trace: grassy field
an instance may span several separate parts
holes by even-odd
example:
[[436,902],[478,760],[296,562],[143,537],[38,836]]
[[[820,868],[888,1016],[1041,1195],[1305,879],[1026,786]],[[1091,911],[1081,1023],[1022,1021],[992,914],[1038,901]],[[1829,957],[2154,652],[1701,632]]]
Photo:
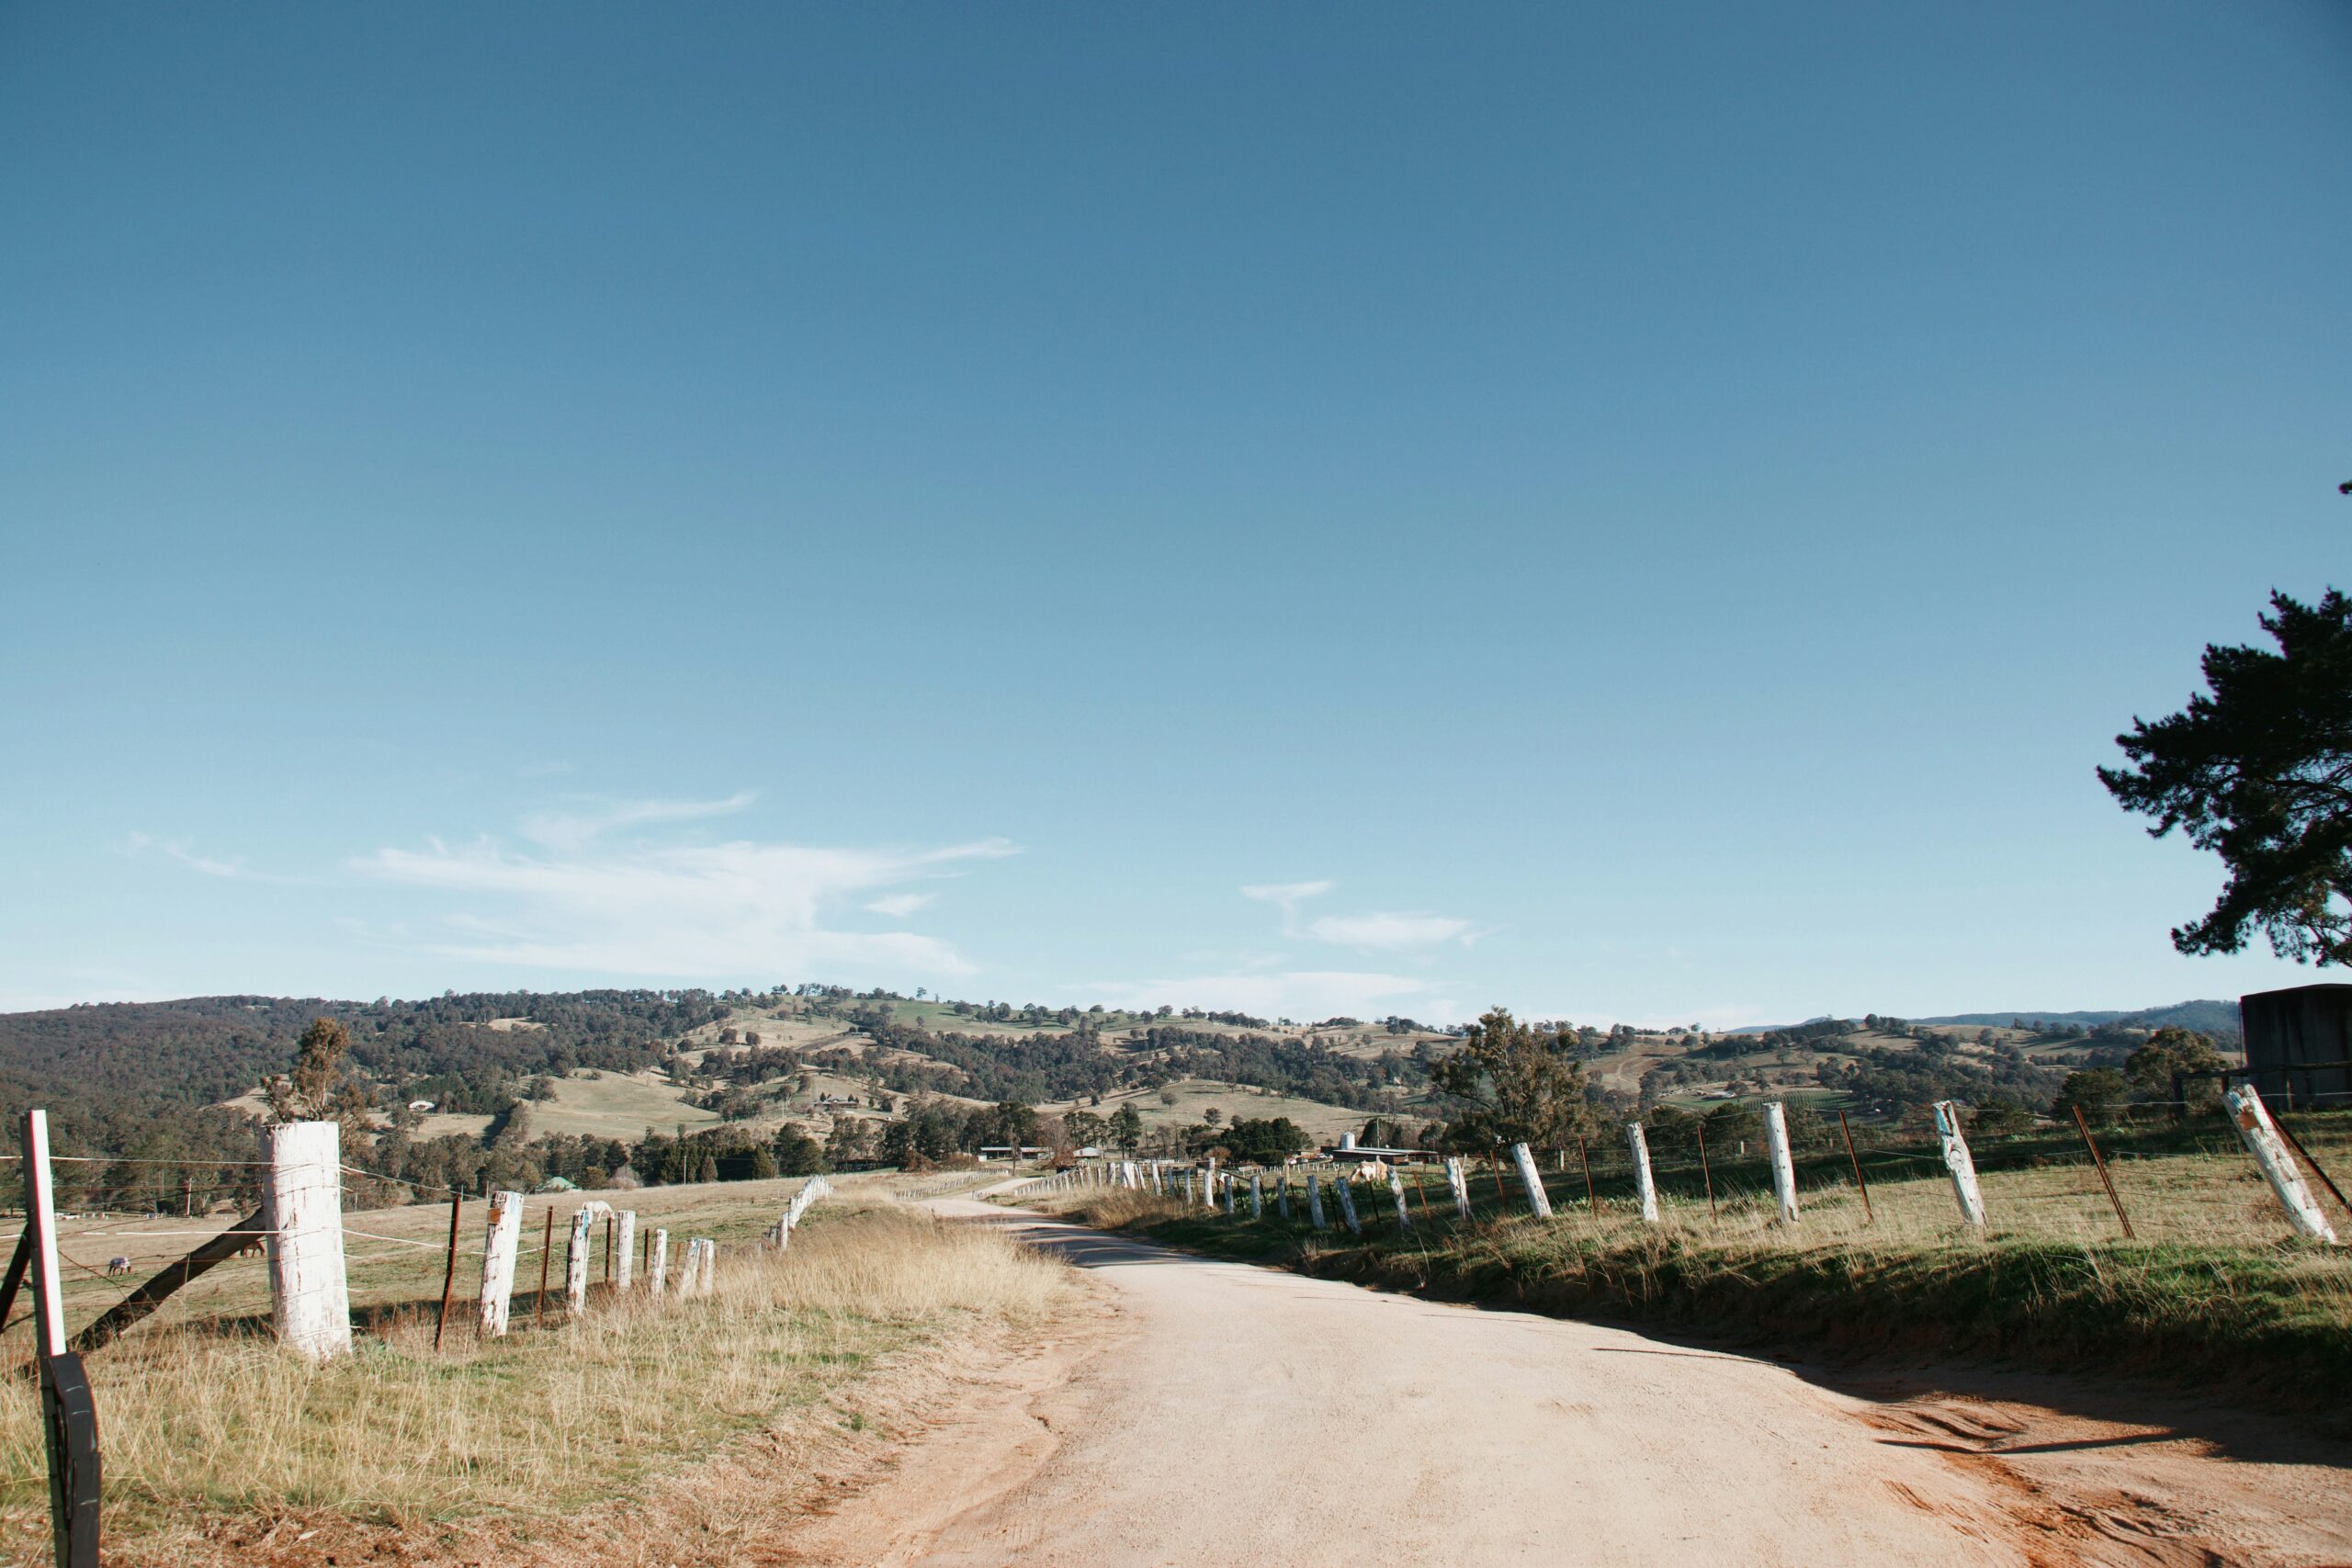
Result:
[[[1565,1314],[1676,1323],[1747,1339],[2013,1356],[2072,1367],[2093,1364],[2240,1384],[2300,1407],[2334,1406],[2352,1368],[2352,1254],[2298,1241],[2249,1158],[2223,1139],[2188,1147],[2174,1148],[2116,1160],[2115,1177],[2138,1236],[2127,1242],[2092,1168],[2040,1156],[1982,1177],[1989,1226],[1981,1236],[1961,1223],[1947,1179],[1878,1153],[1867,1212],[1853,1185],[1815,1166],[1796,1225],[1779,1224],[1760,1165],[1722,1167],[1712,1206],[1691,1173],[1671,1172],[1657,1225],[1641,1224],[1625,1182],[1604,1172],[1594,1213],[1580,1168],[1544,1176],[1555,1218],[1532,1218],[1513,1176],[1499,1193],[1490,1168],[1475,1171],[1473,1220],[1457,1222],[1442,1175],[1422,1181],[1412,1231],[1399,1230],[1387,1190],[1358,1190],[1366,1235],[1308,1229],[1299,1202],[1292,1221],[1208,1218],[1139,1194],[1080,1191],[1053,1201],[1098,1224],[1134,1226],[1182,1247],[1279,1261],[1317,1274]],[[2338,1177],[2352,1165],[2352,1116],[2295,1119],[2299,1136]],[[2340,1234],[2352,1240],[2352,1216],[2328,1201]]]
[[[1188,1125],[1201,1122],[1207,1109],[1216,1107],[1227,1121],[1237,1118],[1267,1119],[1287,1117],[1318,1141],[1335,1141],[1341,1132],[1360,1130],[1373,1113],[1278,1094],[1250,1086],[1188,1078],[1167,1085],[1174,1103],[1163,1103],[1159,1090],[1139,1090],[1105,1097],[1101,1107],[1085,1107],[1102,1116],[1114,1115],[1122,1104],[1133,1104],[1148,1128]],[[1068,1102],[1039,1108],[1044,1111],[1057,1113],[1079,1108]]]
[[552,1100],[527,1101],[532,1136],[559,1133],[631,1140],[641,1138],[649,1128],[666,1134],[681,1124],[692,1129],[718,1123],[718,1114],[684,1104],[682,1091],[658,1072],[626,1074],[604,1072],[592,1077],[581,1072],[557,1080]]
[[[690,1233],[720,1242],[716,1292],[707,1299],[613,1297],[598,1287],[580,1321],[563,1322],[560,1263],[546,1326],[534,1326],[543,1199],[530,1201],[510,1337],[481,1343],[470,1331],[482,1210],[469,1204],[455,1320],[440,1354],[431,1348],[448,1212],[434,1205],[347,1216],[358,1354],[319,1367],[282,1352],[266,1332],[266,1286],[257,1258],[224,1264],[124,1339],[87,1359],[105,1437],[106,1514],[110,1563],[200,1563],[334,1560],[289,1549],[305,1529],[346,1545],[369,1531],[401,1541],[400,1561],[534,1561],[573,1509],[597,1511],[601,1562],[679,1562],[678,1535],[707,1529],[693,1477],[736,1438],[763,1433],[755,1450],[792,1454],[786,1482],[863,1422],[842,1413],[865,1379],[975,1333],[1036,1324],[1055,1310],[1066,1287],[1059,1269],[978,1229],[945,1227],[887,1202],[889,1177],[842,1179],[840,1198],[819,1204],[783,1257],[751,1247],[798,1182],[778,1181],[650,1189],[626,1196],[644,1224],[670,1227],[673,1259]],[[22,1562],[46,1561],[47,1502],[35,1391],[22,1380],[0,1385],[0,1548]],[[67,1298],[70,1330],[123,1294],[130,1282],[77,1274]],[[96,1258],[146,1224],[68,1227],[68,1254]],[[701,1540],[694,1562],[732,1562],[731,1549]],[[555,1204],[558,1251],[575,1196]],[[21,1326],[7,1348],[25,1354]]]

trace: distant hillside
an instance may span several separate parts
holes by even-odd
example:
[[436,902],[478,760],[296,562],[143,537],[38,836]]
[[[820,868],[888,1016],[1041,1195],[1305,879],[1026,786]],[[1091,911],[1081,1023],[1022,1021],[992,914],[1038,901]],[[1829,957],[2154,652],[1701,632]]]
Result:
[[2242,1033],[2238,1002],[2234,1000],[2191,1000],[2170,1005],[2133,1010],[2084,1010],[2058,1012],[2030,1010],[2014,1010],[1926,1018],[1912,1021],[1925,1024],[1995,1026],[2021,1021],[2027,1025],[2068,1024],[2094,1027],[2116,1023],[2128,1028],[2156,1028],[2171,1025],[2188,1028],[2222,1039],[2238,1040]]
[[190,1134],[201,1109],[233,1099],[290,1064],[297,1037],[317,1016],[337,1017],[351,1032],[353,1066],[373,1083],[401,1089],[423,1085],[449,1110],[490,1112],[512,1102],[514,1086],[539,1075],[561,1076],[582,1066],[628,1072],[657,1065],[666,1054],[665,1041],[726,1010],[707,995],[594,990],[560,996],[528,993],[456,995],[413,1002],[230,996],[0,1014],[0,1112],[12,1120],[31,1104],[50,1108],[62,1141],[121,1152],[166,1134]]
[[[2206,1033],[2218,1041],[2237,1042],[2243,1034],[2236,1000],[2192,1000],[2135,1010],[2120,1010],[2056,1011],[2026,1009],[1992,1010],[1907,1019],[1908,1022],[1935,1026],[2005,1027],[2016,1022],[2033,1029],[2044,1026],[2077,1026],[2087,1029],[2111,1024],[2129,1029],[2154,1029],[2174,1024]],[[1744,1025],[1723,1032],[1735,1035],[1756,1035],[1804,1027],[1792,1024]],[[1807,1025],[1825,1022],[1826,1014],[1804,1021]]]

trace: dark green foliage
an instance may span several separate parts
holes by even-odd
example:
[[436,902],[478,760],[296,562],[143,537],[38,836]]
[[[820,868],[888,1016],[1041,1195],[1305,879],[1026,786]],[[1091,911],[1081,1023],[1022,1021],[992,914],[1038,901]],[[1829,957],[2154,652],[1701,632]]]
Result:
[[2124,1074],[2114,1068],[2099,1067],[2070,1073],[2052,1106],[2052,1115],[2063,1122],[2070,1120],[2074,1111],[2079,1109],[2086,1119],[2096,1125],[2114,1121],[2121,1111],[2128,1091]]
[[2153,837],[2180,829],[2194,845],[2219,853],[2231,877],[2211,912],[2171,932],[2177,949],[2190,954],[2238,952],[2257,926],[2278,955],[2326,965],[2352,963],[2352,601],[2332,588],[2315,606],[2274,592],[2271,613],[2260,618],[2278,649],[2208,645],[2201,664],[2209,691],[2193,695],[2187,709],[2151,724],[2135,718],[2131,733],[2116,738],[2133,766],[2098,769],[2100,779],[2124,808],[2154,818]]
[[1592,1121],[1574,1033],[1541,1032],[1514,1019],[1507,1009],[1490,1010],[1465,1035],[1459,1049],[1430,1066],[1430,1082],[1464,1107],[1449,1124],[1447,1137],[1458,1148],[1484,1148],[1524,1141],[1540,1147],[1561,1147],[1575,1141]]
[[1309,1145],[1308,1136],[1287,1117],[1267,1119],[1238,1118],[1220,1133],[1216,1141],[1228,1150],[1232,1160],[1239,1164],[1276,1165],[1289,1155],[1304,1152]]
[[774,1165],[778,1173],[786,1176],[806,1176],[822,1173],[830,1168],[826,1149],[797,1128],[788,1127],[779,1133],[774,1146]]
[[[2209,1037],[2184,1029],[2169,1027],[2158,1030],[2124,1062],[2123,1074],[2134,1100],[2149,1103],[2166,1103],[2172,1097],[2172,1076],[2177,1072],[2218,1072],[2229,1066]],[[2218,1079],[2208,1078],[2184,1085],[2184,1094],[2190,1110],[2210,1111],[2219,1106],[2222,1086]]]
[[[131,1154],[135,1146],[162,1135],[183,1142],[188,1157],[244,1157],[218,1149],[217,1139],[237,1118],[202,1108],[234,1099],[286,1069],[306,1028],[321,1018],[344,1026],[350,1037],[346,1064],[385,1094],[435,1099],[447,1109],[495,1112],[535,1074],[565,1074],[581,1066],[628,1072],[658,1064],[666,1049],[662,1041],[718,1015],[708,994],[602,990],[556,995],[527,993],[454,995],[420,1001],[361,1003],[234,996],[0,1014],[0,1112],[12,1120],[32,1104],[49,1108],[60,1151]],[[486,1026],[498,1018],[522,1018],[541,1027],[497,1031]]]

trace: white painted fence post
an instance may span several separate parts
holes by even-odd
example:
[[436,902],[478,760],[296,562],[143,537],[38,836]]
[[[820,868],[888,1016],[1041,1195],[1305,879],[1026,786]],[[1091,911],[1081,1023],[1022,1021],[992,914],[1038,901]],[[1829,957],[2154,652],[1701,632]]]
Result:
[[1225,1212],[1229,1218],[1237,1213],[1238,1193],[1238,1182],[1232,1173],[1228,1172],[1225,1174],[1223,1196]]
[[615,1260],[615,1288],[617,1292],[628,1292],[632,1289],[634,1273],[636,1215],[635,1211],[617,1211],[616,1257]]
[[1394,1199],[1400,1230],[1408,1232],[1415,1228],[1408,1210],[1406,1191],[1401,1174],[1392,1168],[1389,1177],[1389,1184]]
[[1321,1199],[1319,1172],[1310,1168],[1306,1173],[1308,1211],[1311,1226],[1318,1230],[1328,1228]]
[[1250,1178],[1250,1209],[1253,1221],[1261,1220],[1263,1210],[1262,1187],[1262,1171],[1253,1169]]
[[1472,1205],[1464,1163],[1460,1156],[1448,1156],[1445,1161],[1445,1170],[1448,1182],[1457,1211],[1457,1218],[1465,1222],[1472,1217]]
[[1524,1141],[1513,1145],[1513,1157],[1520,1176],[1525,1188],[1532,1211],[1538,1218],[1551,1218],[1553,1211],[1529,1145]]
[[657,1300],[665,1294],[667,1281],[667,1255],[669,1234],[666,1228],[657,1227],[652,1232],[650,1255],[648,1267],[650,1295]]
[[1204,1207],[1212,1209],[1216,1208],[1217,1175],[1217,1164],[1213,1156],[1207,1161],[1204,1173],[1203,1196]]
[[1629,1148],[1633,1162],[1641,1218],[1645,1223],[1657,1223],[1660,1217],[1657,1195],[1644,1128],[1637,1121],[1626,1124]]
[[30,1238],[28,1282],[32,1289],[37,1355],[62,1356],[69,1353],[63,1317],[62,1265],[57,1242],[53,1181],[46,1110],[31,1109],[25,1113],[23,1180],[26,1203],[25,1225]]
[[2299,1235],[2336,1245],[2338,1237],[2274,1125],[2257,1089],[2250,1084],[2224,1091],[2224,1102],[2244,1141]]
[[341,1210],[340,1128],[333,1120],[282,1123],[269,1129],[270,1172],[265,1196],[275,1327],[283,1344],[311,1359],[322,1359],[350,1353],[352,1344]]
[[1346,1177],[1334,1172],[1334,1190],[1344,1222],[1351,1234],[1361,1237],[1362,1228],[1352,1194],[1352,1182]]
[[492,1195],[487,1226],[479,1306],[479,1335],[487,1337],[502,1337],[508,1332],[509,1308],[517,1258],[525,1194],[517,1190],[499,1190]]
[[590,1212],[584,1207],[573,1214],[570,1232],[566,1259],[565,1295],[567,1311],[575,1315],[584,1311],[590,1263],[592,1224]]
[[1781,1224],[1795,1224],[1799,1213],[1792,1158],[1786,1122],[1784,1103],[1776,1101],[1767,1103],[1764,1108],[1765,1128],[1775,1193]]
[[1985,1211],[1972,1155],[1962,1130],[1958,1106],[1951,1100],[1934,1101],[1932,1110],[1945,1163],[1950,1173],[1957,1202],[1967,1224],[1981,1229],[1986,1224]]

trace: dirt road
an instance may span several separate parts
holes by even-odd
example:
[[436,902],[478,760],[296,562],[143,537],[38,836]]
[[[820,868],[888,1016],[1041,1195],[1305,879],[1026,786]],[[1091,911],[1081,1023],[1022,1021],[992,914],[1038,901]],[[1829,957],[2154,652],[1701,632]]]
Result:
[[2326,1562],[2352,1561],[2352,1487],[2307,1449],[2259,1462],[2226,1458],[2213,1440],[1997,1399],[1870,1400],[1830,1390],[1772,1363],[1571,1321],[1433,1303],[1251,1266],[1213,1262],[962,1200],[940,1200],[937,1213],[1016,1227],[1028,1241],[1066,1254],[1104,1292],[1102,1333],[1080,1355],[1043,1354],[973,1396],[956,1422],[910,1450],[896,1472],[851,1503],[807,1544],[810,1561],[964,1568],[1011,1563],[1119,1568],[1199,1562],[1503,1564],[1863,1564]]

